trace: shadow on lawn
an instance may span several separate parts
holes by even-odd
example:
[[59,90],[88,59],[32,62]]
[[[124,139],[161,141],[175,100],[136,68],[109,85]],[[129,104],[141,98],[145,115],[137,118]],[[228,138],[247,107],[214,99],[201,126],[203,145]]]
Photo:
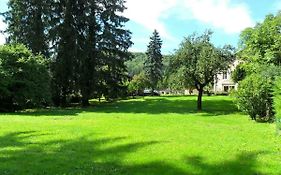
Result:
[[[39,110],[35,112],[23,112],[17,113],[17,115],[40,116],[44,115],[49,116],[67,116],[78,115],[79,113],[86,112],[109,113],[141,113],[154,114],[173,113],[182,114],[195,113],[199,113],[196,109],[197,102],[196,97],[184,98],[155,97],[153,98],[148,98],[136,100],[119,101],[119,102],[99,104],[88,108],[79,108],[61,109]],[[238,112],[236,107],[231,100],[226,100],[218,98],[213,97],[209,97],[203,100],[203,108],[202,115],[207,116],[212,116],[225,115],[234,113]]]
[[[223,162],[216,164],[206,164],[201,157],[192,157],[186,159],[186,167],[180,169],[171,164],[163,162],[149,162],[141,164],[132,164],[123,161],[129,154],[137,152],[139,149],[162,143],[156,141],[122,144],[119,142],[127,138],[122,137],[118,138],[109,138],[90,140],[86,138],[82,138],[75,140],[53,140],[42,143],[28,142],[29,138],[36,138],[42,135],[34,131],[29,132],[24,132],[10,133],[0,137],[0,174],[8,175],[17,174],[26,174],[30,175],[37,174],[55,174],[60,175],[65,174],[70,175],[74,174],[87,175],[91,174],[102,175],[179,175],[202,174],[214,175],[221,174],[235,175],[238,174],[249,175],[260,174],[256,169],[257,164],[256,157],[259,153],[247,153],[238,156],[235,160],[227,162]],[[190,167],[195,167],[198,172],[190,172]],[[103,144],[115,145],[110,147]],[[10,151],[9,148],[16,148]]]

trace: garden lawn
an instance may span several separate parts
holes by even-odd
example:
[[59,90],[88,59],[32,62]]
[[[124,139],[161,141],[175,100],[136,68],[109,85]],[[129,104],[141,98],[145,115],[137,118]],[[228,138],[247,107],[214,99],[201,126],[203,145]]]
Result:
[[239,113],[233,104],[230,97],[203,97],[203,112],[199,113],[196,110],[196,97],[147,97],[138,99],[106,104],[101,104],[85,109],[55,109],[25,112],[13,114],[0,114],[0,175],[36,174],[65,175],[86,175],[90,174],[105,175],[186,175],[192,174],[225,175],[266,175],[281,174],[281,137],[276,136],[275,124],[257,123],[252,121],[245,115]]

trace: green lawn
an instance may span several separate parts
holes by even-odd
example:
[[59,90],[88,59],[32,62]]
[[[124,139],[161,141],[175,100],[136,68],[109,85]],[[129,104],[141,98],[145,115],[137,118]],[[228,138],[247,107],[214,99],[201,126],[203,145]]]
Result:
[[151,98],[147,97],[143,99],[132,100],[109,104],[104,104],[86,109],[53,110],[0,115],[0,174],[20,175],[20,174],[81,175],[95,174],[100,175],[175,175],[196,174],[217,175],[221,174],[226,175],[248,175],[281,174],[281,137],[276,136],[275,124],[254,123],[246,116],[238,112],[229,97],[204,97],[203,102],[204,113],[196,113],[196,97],[159,97]]

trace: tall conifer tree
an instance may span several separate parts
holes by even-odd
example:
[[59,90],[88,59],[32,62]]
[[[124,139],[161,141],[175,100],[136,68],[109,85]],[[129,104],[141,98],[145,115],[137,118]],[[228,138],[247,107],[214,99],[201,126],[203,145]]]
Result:
[[156,88],[158,83],[162,78],[163,58],[162,54],[161,53],[162,41],[159,34],[155,29],[154,31],[151,37],[150,36],[150,41],[148,46],[146,54],[147,56],[147,60],[146,60],[144,65],[145,73],[149,81],[150,89],[151,87],[152,91]]

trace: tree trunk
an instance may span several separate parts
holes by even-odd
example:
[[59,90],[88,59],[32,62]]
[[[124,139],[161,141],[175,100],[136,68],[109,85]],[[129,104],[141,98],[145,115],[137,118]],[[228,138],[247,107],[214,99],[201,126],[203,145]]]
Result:
[[89,90],[90,89],[85,88],[84,91],[82,89],[82,106],[84,107],[88,107],[90,105],[89,100],[89,95],[90,97],[89,93],[90,95]]
[[90,105],[89,100],[88,98],[84,98],[83,96],[82,103],[83,107],[88,107]]
[[197,107],[198,112],[199,111],[202,111],[202,100],[203,92],[203,88],[199,88],[198,91]]

